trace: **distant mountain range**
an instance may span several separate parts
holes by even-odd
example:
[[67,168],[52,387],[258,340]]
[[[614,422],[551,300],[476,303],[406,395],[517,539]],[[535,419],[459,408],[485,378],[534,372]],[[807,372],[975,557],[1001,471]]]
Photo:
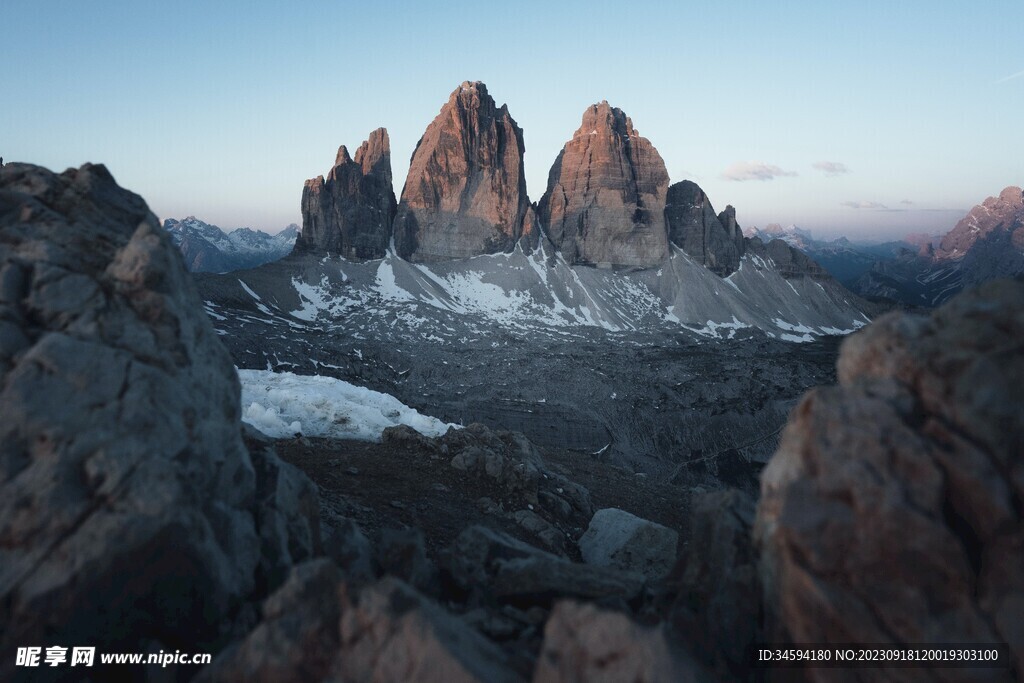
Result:
[[809,231],[793,225],[785,227],[773,223],[762,229],[750,228],[745,231],[747,238],[779,239],[808,255],[851,291],[870,300],[893,302],[906,305],[930,307],[940,305],[965,288],[990,280],[1024,273],[1024,194],[1020,187],[1011,186],[976,206],[945,235],[908,235],[904,240],[872,245],[856,244],[843,237],[830,241],[815,240]]
[[778,239],[808,255],[848,289],[858,293],[858,281],[880,261],[887,261],[898,257],[902,251],[910,249],[912,245],[905,241],[895,241],[877,244],[854,243],[844,236],[831,240],[815,239],[809,230],[794,225],[784,226],[772,223],[763,228],[752,227],[744,230],[744,235],[749,238],[757,237],[765,242]]
[[990,280],[1024,273],[1024,194],[1020,187],[1011,186],[975,207],[951,230],[938,241],[921,241],[918,249],[901,249],[894,258],[879,260],[853,284],[852,289],[870,299],[884,299],[906,304],[931,307],[940,305],[964,289]]
[[231,271],[251,268],[280,259],[292,252],[300,227],[293,223],[275,235],[248,228],[240,228],[229,232],[191,216],[181,220],[167,219],[163,224],[182,254],[187,268],[194,272],[226,273]]

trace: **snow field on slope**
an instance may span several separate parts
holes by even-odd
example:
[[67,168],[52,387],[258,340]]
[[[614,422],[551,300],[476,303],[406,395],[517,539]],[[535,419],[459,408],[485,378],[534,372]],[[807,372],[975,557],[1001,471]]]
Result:
[[285,372],[238,369],[241,386],[242,420],[271,437],[284,438],[300,433],[306,436],[341,438],[379,442],[384,428],[404,424],[427,436],[440,436],[453,426],[433,417],[423,415],[389,395],[326,376],[303,376]]

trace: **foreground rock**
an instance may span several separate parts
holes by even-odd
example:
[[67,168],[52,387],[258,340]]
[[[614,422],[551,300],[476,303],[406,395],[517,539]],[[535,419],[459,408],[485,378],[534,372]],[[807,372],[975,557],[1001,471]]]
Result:
[[379,683],[418,681],[443,683],[508,682],[524,680],[510,665],[507,654],[463,623],[398,579],[386,578],[359,591],[352,590],[337,567],[326,559],[298,566],[286,584],[263,604],[263,622],[242,641],[229,649],[200,674],[198,681],[249,682],[373,681]]
[[451,429],[441,437],[427,438],[406,425],[387,428],[382,435],[383,442],[416,450],[423,450],[447,461],[451,468],[491,485],[498,485],[493,495],[478,502],[489,512],[506,517],[537,538],[542,545],[562,554],[567,546],[567,538],[591,516],[593,509],[588,490],[549,468],[535,445],[520,433],[501,430],[494,431],[477,422],[462,429]]
[[[89,165],[57,175],[36,166],[10,163],[0,173],[0,491],[0,652],[29,644],[95,645],[106,651],[145,651],[152,646],[198,650],[214,648],[240,604],[317,546],[316,495],[307,478],[263,448],[250,457],[241,439],[238,379],[230,358],[211,327],[179,254],[142,199],[119,187],[104,166]],[[0,664],[0,673],[14,664],[13,656]]]
[[498,107],[482,82],[466,82],[455,90],[420,140],[414,152],[395,222],[395,245],[400,257],[416,261],[430,261],[467,257],[510,250],[523,233],[523,220],[529,206],[523,164],[524,145],[522,131],[510,115],[507,106]]
[[682,249],[698,262],[722,277],[728,276],[737,269],[745,249],[743,235],[735,219],[735,209],[729,205],[721,215],[716,215],[709,199],[700,187],[691,181],[682,181],[671,185],[668,189],[665,213],[670,241]]
[[660,579],[667,575],[676,561],[678,533],[664,526],[641,518],[616,508],[605,508],[595,513],[586,531],[579,541],[580,551],[585,562],[592,565],[613,567],[621,570],[640,573],[650,580]]
[[[1017,672],[1024,669],[1024,635],[1020,618],[1024,605],[1024,526],[1019,505],[1024,489],[1024,282],[1003,280],[963,294],[927,318],[891,314],[845,342],[839,362],[839,386],[811,391],[794,411],[778,451],[764,472],[756,531],[760,549],[771,637],[801,642],[919,643],[940,642],[1009,643]],[[960,680],[957,669],[933,669],[934,680]],[[827,670],[811,670],[812,680],[826,680]],[[1008,680],[993,671],[989,680]]]
[[396,203],[392,182],[389,139],[386,129],[380,128],[371,133],[352,159],[345,145],[339,148],[334,165],[326,178],[319,176],[305,182],[301,204],[304,227],[296,240],[295,252],[340,255],[349,259],[374,259],[383,257],[391,239],[391,229],[396,210]]
[[748,648],[761,637],[761,592],[758,576],[757,558],[751,538],[755,512],[754,500],[736,488],[701,494],[692,503],[688,548],[681,560],[678,578],[678,597],[672,611],[671,621],[676,633],[710,664],[718,667],[720,671],[744,678],[749,674]]
[[582,124],[560,153],[550,171],[547,188],[539,204],[538,215],[551,240],[570,264],[650,267],[668,257],[668,239],[664,214],[669,177],[664,162],[652,144],[635,130],[631,120],[620,110],[603,101],[590,107],[584,112]]
[[520,603],[547,604],[557,597],[573,597],[587,599],[611,599],[630,600],[638,595],[643,586],[643,577],[638,574],[574,563],[528,545],[503,533],[479,526],[473,526],[466,529],[453,543],[448,560],[449,570],[455,580],[465,589],[476,593],[481,600],[515,601]]
[[690,661],[671,651],[663,630],[638,626],[624,614],[600,609],[593,605],[564,601],[556,605],[545,627],[545,637],[533,679],[534,683],[617,683],[621,681],[636,683],[677,683],[707,681],[709,676]]

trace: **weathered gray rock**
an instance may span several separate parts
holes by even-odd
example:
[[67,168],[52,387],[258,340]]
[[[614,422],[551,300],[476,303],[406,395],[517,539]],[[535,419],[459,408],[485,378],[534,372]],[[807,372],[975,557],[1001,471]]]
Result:
[[626,615],[571,601],[563,601],[556,604],[545,627],[545,636],[533,679],[533,683],[617,683],[625,680],[634,683],[668,683],[701,682],[713,680],[686,656],[672,651],[661,628],[644,628],[631,621]]
[[[1007,642],[1017,671],[1024,669],[1024,634],[1019,617],[1024,604],[1024,523],[1019,503],[1024,490],[1024,282],[1002,280],[966,292],[927,318],[890,313],[844,343],[838,365],[839,386],[811,390],[792,413],[778,450],[764,472],[756,525],[771,637],[801,642],[921,643],[940,642]],[[932,669],[933,680],[961,680],[956,669]],[[1009,680],[996,671],[987,680]],[[826,680],[825,673],[814,673],[812,680]]]
[[412,528],[404,529],[385,529],[381,531],[380,539],[375,548],[378,565],[383,573],[391,575],[409,584],[418,590],[429,594],[437,592],[437,569],[426,555],[424,536],[420,530]]
[[261,544],[261,561],[258,587],[263,595],[267,589],[280,585],[293,565],[321,553],[323,548],[319,520],[319,498],[316,485],[296,467],[280,459],[271,446],[249,449],[256,478],[255,502],[254,511]]
[[297,566],[286,583],[264,603],[262,622],[241,641],[229,647],[197,677],[197,681],[214,682],[271,681],[289,683],[324,681],[372,681],[379,683],[410,681],[522,681],[511,667],[506,653],[462,622],[399,580],[389,577],[355,592],[330,560],[318,560]]
[[774,264],[776,270],[785,278],[794,278],[811,277],[817,280],[832,280],[831,276],[815,261],[798,249],[791,246],[781,239],[773,239],[766,244],[758,238],[752,238],[745,241],[747,252],[765,259],[770,259]]
[[[104,166],[88,165],[59,174],[22,163],[0,168],[0,416],[0,651],[31,643],[116,645],[116,651],[145,650],[144,643],[207,644],[217,641],[228,612],[317,545],[315,493],[303,475],[264,451],[251,460],[241,438],[238,379],[229,355],[218,340],[178,252],[141,198],[119,187]],[[0,678],[14,659],[0,663]]]
[[340,517],[332,521],[324,535],[324,553],[336,563],[350,583],[363,583],[376,578],[374,550],[368,539],[354,520]]
[[334,165],[326,178],[319,176],[305,182],[302,198],[303,228],[297,239],[295,249],[299,253],[319,253],[339,255],[351,259],[373,259],[383,257],[390,242],[392,225],[396,211],[396,202],[392,182],[389,139],[386,129],[380,128],[371,133],[352,160],[345,145],[339,148]]
[[[443,450],[451,455],[450,465],[454,468],[468,473],[493,479],[508,493],[520,497],[530,505],[551,509],[556,515],[564,518],[573,515],[591,516],[592,508],[589,493],[586,488],[549,469],[536,446],[519,432],[495,431],[479,423],[472,423],[464,429],[452,429],[435,441],[434,450]],[[387,436],[393,440],[397,436]]]
[[580,539],[578,543],[584,561],[589,564],[639,573],[652,580],[662,578],[670,572],[676,561],[678,540],[678,533],[674,530],[615,508],[605,508],[596,512],[591,520],[587,530]]
[[286,582],[263,603],[261,622],[244,639],[231,645],[197,675],[196,682],[244,683],[303,683],[325,679],[332,665],[332,660],[339,648],[339,623],[342,607],[347,597],[343,575],[330,560],[321,558],[294,567]]
[[[418,143],[413,155],[394,226],[396,250],[401,257],[415,261],[435,261],[511,250],[523,234],[523,221],[529,207],[523,165],[524,145],[522,131],[510,115],[507,106],[498,107],[483,83],[466,81],[455,90]],[[530,223],[530,240],[535,228]]]
[[757,562],[752,537],[755,509],[754,500],[736,488],[701,494],[692,501],[689,544],[680,562],[679,596],[672,610],[671,620],[674,628],[696,653],[703,654],[710,663],[741,678],[746,678],[749,673],[748,647],[760,638],[761,598]]
[[587,599],[619,598],[629,600],[636,596],[644,585],[642,575],[605,568],[573,563],[519,541],[506,534],[478,526],[471,526],[462,532],[453,543],[449,553],[449,570],[457,582],[466,589],[479,592],[494,599],[503,600],[532,601],[539,604],[547,603],[558,597],[575,597]]
[[738,268],[740,259],[744,252],[744,241],[742,233],[735,219],[735,209],[729,205],[721,215],[716,215],[709,199],[700,187],[691,181],[682,181],[668,187],[665,215],[670,242],[678,246],[695,260],[722,277],[728,276]]
[[668,257],[668,237],[664,214],[669,177],[663,161],[651,143],[634,129],[632,122],[622,111],[604,102],[590,106],[584,113],[582,124],[560,153],[550,171],[547,188],[538,206],[538,215],[550,239],[570,264],[650,267]]

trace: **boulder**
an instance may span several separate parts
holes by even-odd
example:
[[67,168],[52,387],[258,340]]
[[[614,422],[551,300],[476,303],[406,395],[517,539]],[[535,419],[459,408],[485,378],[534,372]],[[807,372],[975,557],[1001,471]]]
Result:
[[468,257],[511,250],[523,234],[523,220],[530,204],[527,196],[523,162],[524,146],[522,131],[510,115],[507,106],[498,107],[483,83],[466,81],[456,88],[419,141],[413,155],[394,226],[396,250],[402,258],[422,262]]
[[264,603],[262,622],[242,640],[226,650],[195,679],[201,682],[271,681],[289,683],[344,680],[356,682],[395,683],[408,681],[476,683],[494,681],[509,683],[524,680],[512,667],[506,654],[461,620],[449,614],[401,581],[390,576],[357,592],[342,580],[342,575],[329,560],[318,560],[296,567],[286,584]]
[[400,579],[425,593],[432,594],[437,592],[437,569],[427,556],[423,534],[419,529],[408,528],[404,529],[383,529],[376,547],[377,563],[383,573],[388,574]]
[[[501,486],[507,495],[533,506],[549,510],[554,516],[565,519],[575,516],[589,517],[593,510],[589,492],[586,488],[549,469],[537,447],[521,433],[491,429],[479,423],[472,423],[464,429],[452,429],[432,442],[431,450],[447,452],[451,455],[450,464],[453,468],[473,475],[492,479]],[[398,438],[386,434],[384,438],[393,439]]]
[[[32,643],[94,645],[102,650],[143,651],[154,643],[194,650],[212,649],[223,635],[230,615],[295,561],[310,555],[318,544],[316,491],[302,474],[261,449],[251,459],[241,437],[238,379],[231,358],[216,336],[179,253],[141,198],[119,187],[105,167],[89,164],[57,174],[32,165],[8,164],[0,172],[0,468],[0,651]],[[0,678],[13,663],[13,658],[0,664]]]
[[370,581],[377,577],[373,547],[357,523],[349,518],[337,516],[327,527],[324,536],[324,553],[342,570],[347,581],[353,584],[358,584]]
[[614,599],[629,600],[638,595],[644,584],[642,575],[607,568],[574,563],[529,545],[503,533],[479,526],[471,526],[462,532],[453,542],[448,554],[448,569],[455,581],[466,590],[475,591],[485,598],[545,604],[558,597],[574,597],[586,599]]
[[379,128],[371,133],[352,159],[344,145],[339,148],[334,165],[326,178],[319,176],[305,182],[301,203],[303,226],[295,245],[295,252],[339,255],[349,259],[375,259],[384,257],[391,238],[391,229],[396,211],[396,202],[392,182],[389,136],[385,128]]
[[692,500],[689,541],[679,564],[678,597],[671,612],[671,622],[676,632],[710,663],[743,679],[749,674],[748,648],[760,638],[761,598],[756,554],[752,543],[752,529],[755,513],[755,503],[748,495],[736,489],[727,489],[700,494]]
[[532,683],[617,683],[624,680],[633,683],[678,683],[713,680],[686,656],[672,651],[662,629],[657,627],[646,628],[638,625],[623,614],[571,601],[561,601],[556,604],[545,626],[544,637]]
[[710,201],[700,187],[691,181],[683,181],[671,185],[668,189],[665,213],[669,240],[698,262],[722,277],[728,276],[737,269],[744,250],[743,236],[735,219],[735,209],[729,205],[721,215],[716,215]]
[[584,561],[589,564],[620,569],[641,574],[650,580],[661,579],[670,572],[676,561],[678,541],[678,533],[664,526],[641,518],[616,508],[606,508],[596,512],[578,543]]
[[603,101],[586,109],[580,127],[559,154],[550,170],[547,189],[538,206],[538,215],[551,241],[570,264],[646,267],[657,265],[668,256],[668,236],[664,216],[669,179],[665,164],[655,148],[634,129],[631,119],[620,110]]
[[[778,450],[764,471],[755,531],[759,547],[770,638],[800,642],[923,643],[949,642],[1008,643],[1016,670],[1024,670],[1024,571],[1024,523],[1019,502],[1024,490],[1024,281],[1002,280],[966,292],[927,317],[890,313],[844,342],[838,364],[839,386],[811,390],[793,411]],[[961,680],[957,669],[932,669],[933,680]],[[812,680],[826,680],[825,670],[812,670]],[[1000,671],[987,680],[1009,680]]]

